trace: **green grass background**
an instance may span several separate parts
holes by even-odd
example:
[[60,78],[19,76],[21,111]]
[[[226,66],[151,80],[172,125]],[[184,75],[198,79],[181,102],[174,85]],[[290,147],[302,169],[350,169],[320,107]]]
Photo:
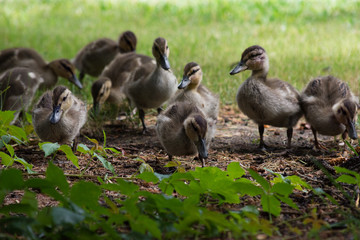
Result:
[[[176,76],[180,79],[185,64],[191,61],[199,63],[204,73],[203,83],[221,96],[222,103],[234,104],[237,87],[250,75],[250,71],[233,76],[229,76],[230,66],[239,60],[244,49],[251,45],[258,44],[266,49],[270,58],[270,68],[269,77],[278,77],[289,82],[300,91],[311,78],[321,75],[332,74],[348,82],[355,94],[359,95],[360,61],[360,1],[330,0],[265,1],[255,0],[242,1],[228,0],[180,1],[153,1],[127,0],[122,1],[48,0],[0,0],[0,49],[21,46],[34,48],[49,61],[56,58],[73,58],[79,49],[89,42],[101,37],[117,38],[122,31],[131,30],[138,36],[137,52],[151,56],[151,47],[154,39],[159,36],[167,38],[170,49],[170,62]],[[81,93],[86,100],[91,103],[90,87],[95,78],[87,77],[85,81],[85,89]],[[69,85],[62,78],[58,83]]]

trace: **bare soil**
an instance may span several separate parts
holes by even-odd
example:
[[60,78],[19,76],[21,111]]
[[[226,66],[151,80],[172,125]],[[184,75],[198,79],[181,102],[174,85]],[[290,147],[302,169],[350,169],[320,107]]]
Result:
[[[316,162],[324,163],[329,172],[334,174],[332,166],[344,166],[359,172],[358,158],[351,158],[351,152],[343,146],[339,146],[339,142],[335,142],[333,137],[319,136],[320,141],[330,150],[323,151],[314,150],[312,141],[313,137],[304,120],[300,120],[294,131],[291,151],[286,149],[286,129],[275,128],[270,126],[265,129],[265,142],[271,149],[266,152],[258,150],[258,133],[257,126],[235,108],[228,106],[222,106],[217,125],[217,133],[209,151],[209,157],[206,162],[206,166],[213,166],[224,170],[229,163],[234,161],[239,162],[244,169],[252,168],[265,177],[269,179],[273,176],[266,170],[268,169],[286,176],[297,175],[314,187],[320,187],[340,202],[339,206],[324,203],[320,198],[310,192],[299,192],[292,194],[292,198],[299,207],[300,211],[295,210],[284,204],[282,208],[282,214],[275,219],[275,224],[279,229],[279,235],[272,238],[307,238],[312,225],[306,225],[302,222],[310,213],[313,208],[317,208],[317,217],[330,224],[341,221],[343,217],[337,210],[341,210],[342,206],[346,206],[350,204],[339,191],[317,166]],[[168,158],[157,138],[155,131],[156,113],[152,112],[145,116],[149,131],[147,135],[142,135],[140,126],[125,120],[119,120],[108,122],[103,126],[106,133],[106,146],[115,148],[124,154],[117,156],[109,155],[108,161],[112,163],[118,176],[127,178],[138,172],[141,162],[134,159],[140,158],[150,165],[156,172],[164,174],[169,173],[169,169],[163,166],[168,162]],[[79,159],[80,170],[75,167],[60,151],[54,158],[54,163],[63,169],[70,183],[79,180],[78,174],[84,170],[83,180],[97,182],[96,176],[103,177],[107,174],[111,176],[111,172],[105,169],[99,161],[89,159],[89,156],[76,153]],[[39,149],[37,140],[33,139],[28,146],[16,146],[15,151],[18,156],[23,158],[34,166],[33,170],[41,174],[45,173],[50,157],[44,158],[44,152]],[[103,140],[102,134],[88,127],[83,129],[80,142],[91,147],[95,145],[84,136],[97,139],[101,144]],[[239,209],[248,204],[260,206],[260,199],[247,197],[239,205],[226,205],[218,206],[219,210],[224,209]],[[332,239],[345,239],[351,236],[343,234],[344,228],[340,228],[324,231],[320,236]],[[200,162],[192,157],[174,157],[180,161],[187,171],[201,166]],[[48,197],[38,194],[39,207],[57,205],[54,201]],[[10,193],[6,199],[6,203],[20,202],[22,191]],[[160,192],[156,186],[142,181],[136,181],[142,188],[155,193]],[[354,189],[350,189],[350,185],[344,187],[350,194],[354,194]],[[19,164],[14,166],[23,169]],[[264,213],[264,218],[269,217]]]

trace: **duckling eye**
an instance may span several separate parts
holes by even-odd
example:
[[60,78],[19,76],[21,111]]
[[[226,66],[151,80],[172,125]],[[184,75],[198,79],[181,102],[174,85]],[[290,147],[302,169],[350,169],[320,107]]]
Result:
[[167,49],[170,47],[166,46],[166,50]]
[[65,97],[67,96],[63,97],[63,101],[65,101],[67,97]]

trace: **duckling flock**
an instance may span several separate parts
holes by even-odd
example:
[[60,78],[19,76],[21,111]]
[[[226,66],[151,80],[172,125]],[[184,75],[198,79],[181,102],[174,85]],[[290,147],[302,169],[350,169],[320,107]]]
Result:
[[[219,98],[202,84],[202,70],[198,63],[192,62],[186,64],[180,84],[171,70],[169,59],[169,48],[166,40],[160,37],[155,39],[152,48],[153,58],[136,53],[137,38],[133,32],[127,31],[120,35],[118,43],[105,37],[90,43],[80,50],[72,61],[60,59],[47,63],[36,51],[26,48],[13,48],[2,50],[0,54],[0,105],[2,110],[16,110],[14,123],[20,112],[28,109],[38,89],[52,89],[43,94],[33,108],[32,115],[34,129],[41,140],[68,144],[75,140],[87,119],[87,109],[85,103],[73,95],[69,89],[63,86],[55,86],[59,77],[67,79],[78,87],[82,89],[82,80],[86,74],[99,78],[92,84],[93,109],[95,114],[99,114],[101,105],[107,102],[119,105],[127,98],[133,107],[138,109],[143,128],[142,132],[146,133],[147,129],[144,121],[146,109],[156,108],[159,113],[156,124],[156,132],[161,144],[168,154],[171,161],[172,156],[193,155],[197,154],[204,167],[208,154],[208,150],[215,133],[219,107]],[[260,46],[254,45],[244,50],[240,61],[229,74],[233,75],[246,70],[252,70],[252,75],[240,85],[236,98],[240,110],[258,125],[260,140],[259,149],[267,148],[263,138],[264,125],[287,128],[287,148],[291,148],[293,128],[303,115],[310,125],[314,135],[316,148],[326,148],[318,142],[317,133],[332,136],[342,134],[342,138],[358,139],[355,127],[359,105],[359,99],[351,91],[346,83],[332,76],[324,76],[311,80],[301,93],[288,83],[281,80],[267,78],[269,67],[269,61],[266,51]],[[78,79],[75,74],[75,67],[80,71]],[[166,102],[168,108],[161,109]],[[72,147],[76,148],[75,141]]]

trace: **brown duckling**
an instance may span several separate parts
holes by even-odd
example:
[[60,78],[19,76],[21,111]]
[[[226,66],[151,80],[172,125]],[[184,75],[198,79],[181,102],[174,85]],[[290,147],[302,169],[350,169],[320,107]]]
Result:
[[260,46],[255,45],[248,48],[242,53],[241,59],[237,66],[229,73],[233,75],[246,70],[252,70],[252,75],[240,85],[237,94],[237,102],[240,109],[247,116],[258,124],[260,139],[260,148],[264,150],[266,146],[263,139],[264,125],[266,124],[278,127],[286,127],[288,141],[287,148],[291,148],[291,141],[293,132],[293,128],[303,114],[299,104],[300,96],[297,90],[292,86],[290,84],[279,79],[274,79],[266,78],[269,70],[269,60],[266,51]]
[[5,71],[8,69],[16,67],[25,67],[29,68],[33,71],[38,73],[44,80],[39,87],[42,89],[46,88],[47,89],[53,87],[57,83],[58,77],[62,77],[67,79],[78,87],[82,89],[82,85],[75,75],[75,68],[69,60],[65,59],[59,59],[46,63],[44,59],[35,50],[28,48],[11,48],[0,51],[0,73]]
[[136,106],[139,111],[139,116],[141,120],[144,134],[146,131],[146,126],[144,120],[145,112],[144,114],[144,109],[157,108],[159,113],[161,110],[161,106],[173,96],[176,91],[177,80],[170,68],[170,65],[168,60],[169,52],[169,48],[167,42],[164,38],[159,37],[154,41],[152,49],[153,56],[155,57],[156,65],[153,64],[153,62],[149,62],[140,66],[133,71],[124,85],[124,92],[126,96],[134,106]]
[[209,133],[208,125],[205,116],[201,110],[191,103],[187,102],[176,102],[169,106],[166,110],[159,114],[156,125],[156,132],[161,144],[165,149],[169,156],[169,160],[171,161],[173,155],[177,156],[198,155],[203,167],[205,166],[205,160],[208,156],[208,150],[212,137]]
[[190,62],[184,67],[184,71],[182,80],[178,86],[178,90],[175,95],[170,102],[187,101],[194,103],[197,107],[203,111],[206,116],[216,121],[218,116],[219,108],[219,97],[211,92],[208,88],[201,84],[203,76],[202,68],[195,62]]
[[135,52],[136,49],[137,39],[134,33],[130,31],[125,31],[120,35],[118,43],[108,38],[101,38],[92,42],[88,44],[78,52],[73,62],[76,67],[80,72],[79,76],[80,82],[84,78],[85,74],[92,75],[90,76],[96,77],[100,75],[105,67],[107,65],[113,60],[118,53]]
[[311,80],[304,89],[301,95],[301,106],[304,112],[306,120],[310,123],[313,132],[315,141],[314,140],[315,147],[319,149],[322,148],[327,149],[319,143],[317,137],[317,132],[324,135],[333,136],[341,134],[344,140],[348,134],[351,139],[357,139],[357,134],[355,126],[357,118],[357,114],[359,107],[359,100],[351,91],[349,87],[346,83],[335,77],[331,76],[323,76]]
[[2,111],[8,110],[15,111],[14,119],[12,123],[16,121],[21,111],[26,111],[31,103],[36,92],[40,85],[44,80],[37,72],[35,72],[28,68],[20,67],[16,67],[7,70],[0,74],[0,106]]
[[[34,108],[32,116],[34,128],[36,132],[42,141],[57,142],[60,144],[67,144],[74,140],[77,135],[79,135],[80,130],[85,123],[87,116],[87,112],[85,103],[74,96],[70,90],[63,86],[58,86],[52,91],[48,91],[44,93]],[[76,150],[76,144],[73,145],[73,150]]]
[[106,77],[101,77],[96,81],[92,84],[92,86],[91,91],[93,99],[93,109],[95,114],[97,114],[99,110],[100,105],[104,103],[108,98],[110,94],[112,85],[112,83],[110,79]]

